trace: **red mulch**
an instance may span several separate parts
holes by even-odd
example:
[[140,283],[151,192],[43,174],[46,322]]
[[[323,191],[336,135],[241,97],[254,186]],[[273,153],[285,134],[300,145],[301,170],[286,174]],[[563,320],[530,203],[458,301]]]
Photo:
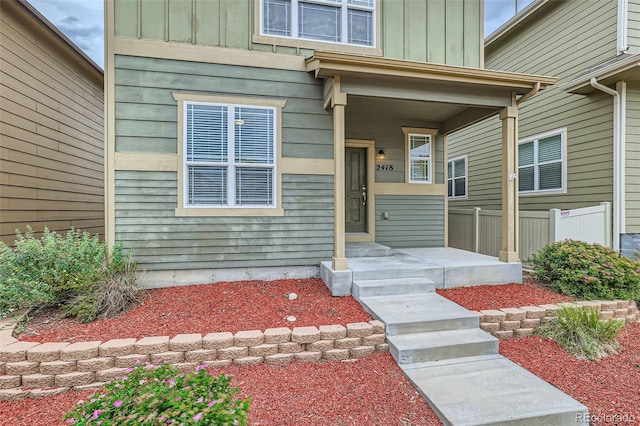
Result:
[[640,424],[640,323],[626,325],[617,339],[621,346],[620,354],[607,357],[595,362],[580,360],[574,357],[552,340],[535,336],[502,340],[500,344],[500,353],[571,396],[588,407],[591,415],[591,424],[599,426]]
[[[142,304],[113,319],[104,319],[83,325],[74,318],[54,319],[51,312],[35,315],[20,336],[20,340],[36,342],[58,341],[71,342],[97,340],[105,341],[117,338],[140,338],[148,336],[173,336],[183,333],[206,333],[226,331],[234,333],[238,331],[284,327],[314,326],[369,321],[371,318],[352,297],[333,298],[321,279],[290,279],[267,282],[263,281],[222,282],[213,284],[177,287],[149,290]],[[287,316],[295,316],[296,322],[285,321]],[[297,293],[297,299],[289,300],[289,293]]]
[[[171,288],[150,291],[143,304],[115,319],[99,321],[92,324],[80,324],[72,319],[53,319],[51,313],[36,316],[27,328],[28,335],[20,338],[33,341],[74,341],[188,333],[261,329],[284,326],[324,325],[364,321],[371,319],[352,298],[332,298],[322,281],[314,280],[257,281]],[[261,365],[246,367],[230,366],[223,371],[234,376],[233,384],[240,387],[243,395],[252,397],[250,425],[317,425],[324,424],[347,425],[440,425],[433,412],[410,384],[389,354],[376,354],[358,360],[311,363],[294,362],[286,366]],[[554,342],[537,337],[501,341],[501,352],[588,406],[595,425],[632,424],[640,418],[640,323],[627,326],[618,340],[622,347],[621,353],[594,363],[576,360]],[[523,285],[483,286],[441,291],[442,295],[475,310],[522,306],[570,300],[531,283]],[[59,420],[75,401],[86,398],[89,392],[69,392],[44,399],[0,403],[0,425],[19,425],[62,424]],[[289,315],[297,316],[297,322],[288,323],[283,319]],[[300,297],[291,301],[286,296],[293,291]],[[223,370],[211,370],[215,375]]]
[[576,299],[558,294],[546,288],[532,282],[526,280],[524,284],[489,285],[437,290],[438,294],[451,300],[468,309],[476,311],[547,304],[571,301]]

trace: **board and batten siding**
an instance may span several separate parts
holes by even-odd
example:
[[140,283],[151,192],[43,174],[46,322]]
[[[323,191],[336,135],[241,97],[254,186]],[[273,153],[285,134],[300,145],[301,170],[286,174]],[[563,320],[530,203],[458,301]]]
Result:
[[[612,97],[598,91],[588,96],[568,94],[557,87],[574,78],[581,72],[616,55],[616,2],[603,1],[574,1],[556,2],[545,9],[545,13],[527,21],[525,25],[491,44],[486,50],[486,68],[554,76],[558,78],[558,84],[543,91],[519,107],[519,140],[554,130],[567,128],[567,193],[556,195],[529,195],[520,197],[520,210],[547,210],[553,208],[569,209],[584,207],[612,200]],[[448,158],[468,154],[468,199],[449,200],[449,208],[473,207],[477,206],[487,209],[501,209],[501,122],[496,116],[451,135],[448,139]]]
[[[375,195],[376,209],[376,242],[394,248],[421,247],[444,247],[444,197],[436,196]],[[382,220],[382,212],[388,212],[388,220]]]
[[[302,265],[315,265],[333,255],[333,176],[282,174],[282,197],[283,217],[176,217],[177,197],[177,171],[116,171],[115,200],[115,238],[135,250],[136,258],[146,270],[205,269]],[[287,100],[282,112],[282,152],[285,163],[287,158],[333,159],[333,114],[323,109],[322,82],[305,72],[278,70],[138,57],[116,56],[115,89],[116,106],[115,143],[117,153],[175,154],[178,149],[177,121],[178,111],[172,92],[204,94]]]
[[304,265],[315,265],[332,257],[333,249],[333,176],[301,175],[282,175],[284,217],[175,217],[174,210],[177,204],[177,172],[117,171],[116,176],[116,238],[127,247],[134,248],[136,259],[143,268],[150,270],[210,269]]
[[104,235],[103,106],[103,76],[96,70],[86,70],[77,53],[70,52],[71,48],[52,36],[48,29],[17,6],[3,1],[0,10],[0,137],[0,240],[8,244],[14,244],[16,228],[25,233],[28,224],[37,234],[47,227],[53,231],[64,232],[73,227],[95,234]]
[[[252,0],[115,0],[115,35],[122,37],[264,51],[309,56],[313,53],[313,49],[296,47],[284,38],[276,39],[274,44],[251,41],[255,30],[254,15],[259,12],[259,2]],[[481,0],[381,0],[377,3],[381,45],[384,57],[472,67],[482,67],[482,25]],[[321,49],[341,51],[343,45],[323,43]]]
[[626,146],[626,232],[636,234],[640,233],[640,85],[636,83],[634,86],[629,85],[627,88],[627,123]]

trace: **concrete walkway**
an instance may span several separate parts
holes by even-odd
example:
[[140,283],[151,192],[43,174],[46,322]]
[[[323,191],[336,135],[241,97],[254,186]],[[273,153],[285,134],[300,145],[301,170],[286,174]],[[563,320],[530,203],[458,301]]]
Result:
[[[389,252],[382,256],[374,248],[362,257],[349,259],[349,288],[354,296],[373,317],[385,322],[390,352],[402,369],[433,409],[445,425],[587,425],[588,408],[498,353],[498,339],[479,329],[479,319],[477,315],[435,293],[435,288],[465,277],[468,286],[473,279],[484,277],[475,283],[486,283],[485,279],[495,266],[493,258],[468,256],[466,252],[453,249],[413,249]],[[466,272],[455,271],[455,266],[467,268]],[[479,271],[474,277],[473,270]]]

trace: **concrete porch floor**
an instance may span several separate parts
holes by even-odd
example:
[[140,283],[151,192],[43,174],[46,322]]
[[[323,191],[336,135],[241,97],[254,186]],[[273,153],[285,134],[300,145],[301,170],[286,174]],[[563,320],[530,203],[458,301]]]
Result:
[[348,271],[334,271],[330,261],[322,262],[320,266],[320,275],[335,297],[351,295],[353,282],[359,280],[406,278],[427,278],[435,283],[436,288],[450,288],[486,284],[522,283],[522,263],[504,263],[493,257],[448,247],[436,248],[420,248],[392,249],[376,243],[347,244]]

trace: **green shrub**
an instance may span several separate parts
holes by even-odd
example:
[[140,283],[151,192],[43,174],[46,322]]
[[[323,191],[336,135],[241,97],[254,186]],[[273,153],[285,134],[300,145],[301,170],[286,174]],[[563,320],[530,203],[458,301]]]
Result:
[[548,245],[534,253],[530,261],[533,265],[538,279],[554,290],[563,294],[570,295],[588,300],[601,299],[629,299],[640,300],[640,263],[622,255],[611,249],[595,244],[590,244],[578,241],[567,240]]
[[176,424],[189,425],[198,423],[205,425],[246,425],[247,421],[250,399],[243,400],[234,398],[239,389],[230,386],[231,377],[223,374],[214,378],[206,372],[205,365],[197,367],[195,371],[184,373],[177,372],[175,368],[169,365],[149,365],[145,366],[140,365],[126,370],[126,374],[122,379],[109,383],[103,391],[97,391],[86,401],[79,401],[63,418],[66,424],[81,425],[93,424],[110,425],[155,425]]
[[41,238],[36,238],[30,228],[25,234],[17,233],[14,249],[0,242],[0,317],[13,310],[58,303],[68,316],[76,316],[85,323],[107,313],[111,314],[121,308],[121,302],[116,310],[108,303],[110,299],[104,295],[127,289],[125,293],[128,302],[131,301],[130,293],[137,293],[138,284],[135,273],[137,266],[133,260],[130,252],[124,253],[121,243],[116,245],[109,257],[106,244],[100,241],[98,237],[72,229],[64,237],[45,228]]
[[594,360],[607,355],[616,353],[619,346],[615,338],[624,325],[624,320],[600,320],[597,311],[592,308],[573,308],[563,307],[558,313],[557,318],[540,326],[537,332],[539,335],[553,339],[575,356],[585,359]]

